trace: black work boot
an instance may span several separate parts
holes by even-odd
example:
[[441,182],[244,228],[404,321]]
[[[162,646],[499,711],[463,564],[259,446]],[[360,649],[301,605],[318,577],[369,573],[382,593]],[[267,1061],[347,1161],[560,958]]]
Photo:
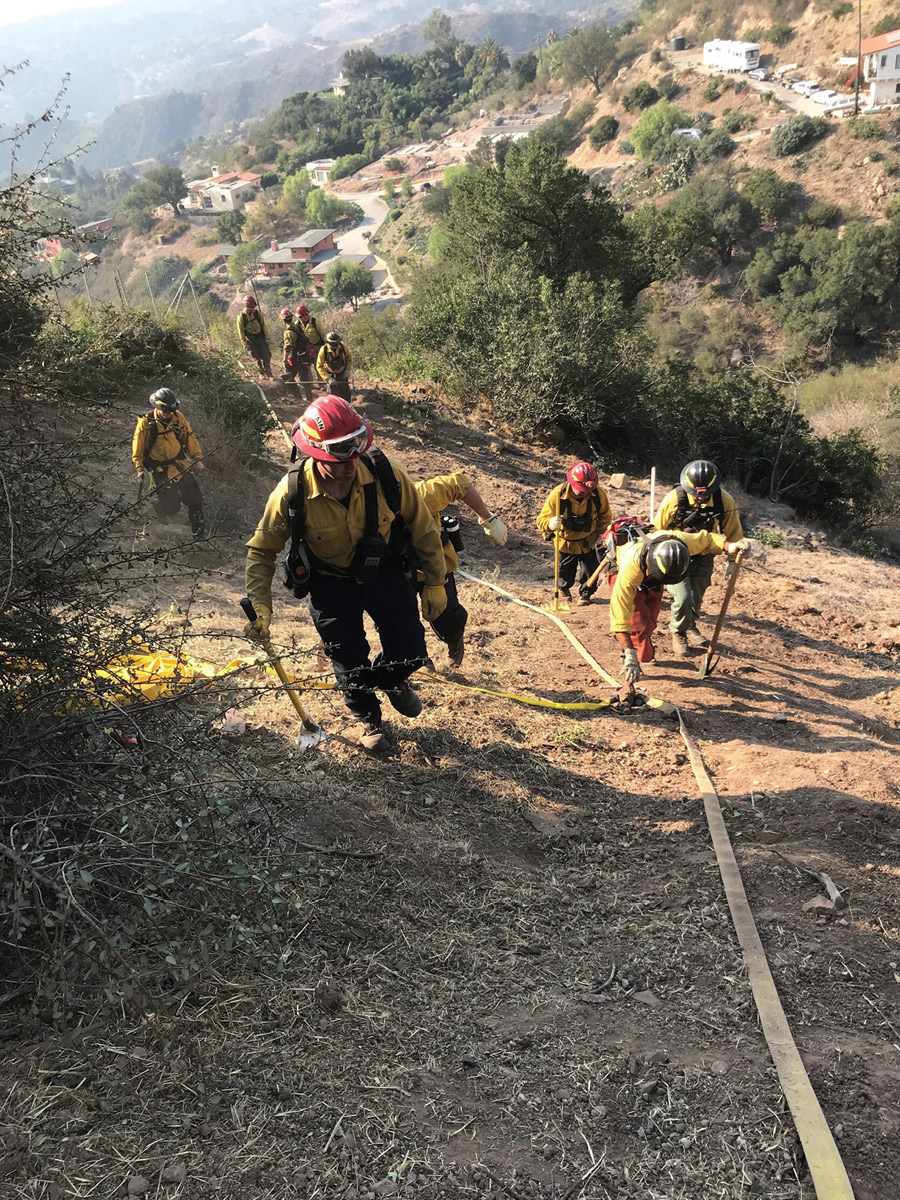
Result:
[[394,709],[403,715],[412,718],[417,717],[422,711],[422,702],[418,695],[407,681],[395,688],[386,691],[387,698]]

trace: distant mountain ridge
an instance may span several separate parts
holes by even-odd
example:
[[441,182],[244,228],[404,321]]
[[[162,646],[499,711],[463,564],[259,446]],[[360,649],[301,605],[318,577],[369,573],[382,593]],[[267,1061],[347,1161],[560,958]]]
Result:
[[[171,0],[134,0],[129,5],[60,15],[49,24],[45,18],[6,28],[6,61],[28,58],[31,64],[0,97],[0,126],[6,127],[41,109],[56,92],[62,74],[72,71],[66,99],[72,113],[56,144],[64,151],[84,142],[88,130],[96,140],[84,161],[90,169],[110,169],[153,157],[175,139],[190,141],[265,114],[294,92],[324,88],[337,73],[346,49],[368,42],[381,54],[417,52],[423,48],[420,23],[433,6],[433,0],[390,0],[384,5],[361,6],[349,0],[316,0],[301,14],[289,0],[244,0],[238,13],[227,0],[210,0],[202,12]],[[516,55],[535,46],[537,37],[553,26],[561,33],[579,20],[579,13],[566,12],[560,0],[486,0],[481,6],[466,5],[464,13],[448,10],[458,36],[473,42],[490,35]]]

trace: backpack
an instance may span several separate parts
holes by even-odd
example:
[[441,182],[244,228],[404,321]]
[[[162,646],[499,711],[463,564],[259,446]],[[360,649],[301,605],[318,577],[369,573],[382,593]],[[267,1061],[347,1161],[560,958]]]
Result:
[[702,531],[713,532],[717,523],[720,532],[724,532],[724,506],[721,489],[717,488],[713,494],[713,503],[711,508],[703,508],[691,505],[686,490],[679,484],[675,489],[678,504],[675,516],[675,527],[683,531],[694,532]]
[[[574,515],[572,500],[561,493],[559,500],[559,512],[564,528],[573,532],[590,532],[595,520],[600,517],[602,510],[599,494],[595,491],[590,494],[589,504],[584,513],[579,515]],[[591,511],[592,505],[595,511]]]
[[[188,434],[181,422],[176,420],[174,428],[168,427],[161,429],[154,415],[154,411],[150,410],[145,415],[148,422],[150,437],[144,452],[144,463],[145,469],[158,469],[187,455],[187,444]],[[150,454],[159,436],[163,433],[174,432],[179,441],[180,451],[174,458],[161,460],[151,460]]]
[[[405,570],[410,569],[414,557],[410,532],[401,512],[401,488],[387,458],[378,448],[372,448],[369,453],[359,456],[373,476],[373,480],[363,486],[366,516],[364,531],[349,567],[344,569],[322,563],[311,550],[305,538],[305,488],[303,483],[306,458],[300,459],[297,466],[291,468],[288,479],[288,507],[291,535],[291,546],[284,564],[285,573],[284,584],[299,600],[308,595],[317,570],[364,584],[372,581],[378,570],[391,560]],[[379,484],[394,517],[388,542],[378,531],[377,488]]]
[[[610,564],[609,575],[614,577],[618,572],[616,548],[636,541],[641,544],[639,564],[646,577],[638,591],[656,591],[664,585],[652,576],[646,576],[648,551],[651,544],[648,535],[653,529],[652,525],[641,522],[638,518],[626,516],[616,519],[604,536],[604,542]],[[673,534],[666,538],[654,539],[654,543],[667,540],[676,540]]]

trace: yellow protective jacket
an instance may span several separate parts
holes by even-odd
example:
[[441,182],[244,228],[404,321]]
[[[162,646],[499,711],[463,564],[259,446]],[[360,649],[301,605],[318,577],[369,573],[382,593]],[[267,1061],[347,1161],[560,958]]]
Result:
[[[570,554],[584,554],[595,546],[602,535],[612,522],[612,515],[607,492],[600,486],[594,493],[583,497],[575,497],[567,481],[551,490],[537,518],[537,527],[546,540],[555,537],[549,529],[549,522],[553,516],[560,515],[563,520],[560,541],[560,552]],[[585,525],[584,529],[573,528],[573,524]]]
[[349,349],[342,342],[333,350],[326,342],[321,346],[316,361],[316,369],[321,378],[326,381],[330,376],[347,377],[352,367],[352,355]]
[[152,411],[139,417],[134,431],[132,447],[132,458],[136,471],[149,470],[158,472],[164,469],[168,480],[178,479],[192,460],[202,459],[201,448],[188,419],[178,410],[167,425],[157,421]]
[[[460,472],[436,477],[415,483],[415,488],[431,515],[439,532],[441,527],[440,515],[448,505],[461,501],[471,488],[472,483],[468,476]],[[449,542],[443,545],[446,573],[451,574],[458,566],[458,556],[455,547]]]
[[[721,489],[722,506],[724,511],[722,520],[716,519],[714,524],[719,526],[719,532],[723,533],[730,543],[743,539],[743,531],[737,506],[732,496],[725,489]],[[678,516],[678,494],[676,489],[672,489],[663,499],[658,508],[654,524],[657,530],[677,529],[681,527]],[[712,499],[700,505],[688,495],[687,499],[691,509],[698,509],[709,517],[714,512],[714,503]]]
[[302,356],[300,350],[301,345],[299,332],[294,325],[285,325],[283,332],[283,355],[286,364],[289,359],[296,364]]
[[[346,506],[329,495],[322,487],[310,458],[304,465],[305,503],[304,507],[305,537],[310,549],[322,563],[344,570],[350,566],[357,546],[365,531],[365,504],[363,488],[374,477],[361,460]],[[257,608],[262,604],[272,610],[272,583],[278,554],[291,539],[288,505],[288,478],[286,474],[270,495],[262,518],[247,545],[246,592]],[[446,574],[443,547],[433,519],[404,468],[391,457],[389,461],[400,486],[401,498],[400,511],[410,531],[413,546],[427,586],[443,586]],[[378,506],[378,529],[387,541],[395,516],[376,481]]]
[[315,317],[311,315],[306,322],[300,317],[295,318],[294,324],[301,336],[314,347],[318,347],[324,343],[324,335],[322,334]]
[[237,317],[237,328],[240,340],[243,344],[253,337],[259,337],[260,335],[268,341],[265,323],[263,316],[259,309],[249,310],[244,308]]
[[[634,610],[636,596],[640,588],[648,579],[648,575],[641,566],[641,559],[644,543],[639,540],[617,548],[618,573],[609,600],[610,633],[630,633],[630,623]],[[651,542],[659,538],[675,536],[686,543],[692,555],[722,553],[728,539],[723,535],[704,531],[696,533],[657,530],[647,535],[647,541]]]

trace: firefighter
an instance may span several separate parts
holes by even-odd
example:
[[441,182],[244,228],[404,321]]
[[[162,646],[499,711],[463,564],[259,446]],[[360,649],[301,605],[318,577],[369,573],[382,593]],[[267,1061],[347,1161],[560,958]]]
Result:
[[195,476],[197,472],[205,469],[200,446],[188,420],[179,410],[179,401],[171,389],[163,386],[150,396],[151,410],[138,418],[133,437],[132,457],[141,488],[150,474],[154,505],[157,513],[164,522],[179,513],[182,501],[187,509],[192,532],[195,538],[202,538],[205,533],[202,495]]
[[578,462],[568,468],[565,481],[550,492],[537,519],[537,527],[547,541],[552,540],[558,532],[560,539],[559,581],[562,594],[569,600],[577,572],[579,576],[579,603],[589,604],[597,586],[588,586],[588,581],[600,563],[595,547],[612,522],[612,515],[607,493],[599,484],[599,474],[590,462]]
[[261,375],[271,379],[271,351],[266,332],[265,321],[252,293],[244,296],[244,307],[237,317],[237,329],[242,345],[256,361]]
[[305,339],[312,349],[313,355],[317,355],[319,350],[325,339],[321,331],[315,316],[310,315],[310,311],[307,306],[302,304],[296,308],[296,324],[298,331]]
[[[654,527],[661,530],[705,531],[723,534],[731,543],[743,539],[743,531],[737,506],[731,495],[722,488],[717,467],[710,460],[694,460],[681,471],[680,484],[664,497],[657,511]],[[680,659],[686,657],[689,648],[706,649],[709,643],[697,628],[704,595],[710,584],[714,566],[714,551],[706,550],[692,554],[690,568],[685,579],[667,587],[672,599],[669,624],[673,654]]]
[[[301,342],[299,333],[293,321],[293,314],[289,308],[283,308],[279,314],[284,326],[283,333],[283,372],[281,377],[282,382],[294,382],[300,367],[300,348]],[[305,354],[305,340],[303,346]]]
[[748,551],[749,543],[743,539],[729,543],[724,535],[705,531],[696,533],[657,531],[646,533],[639,526],[619,545],[615,536],[607,540],[607,550],[611,557],[610,571],[614,578],[609,604],[610,630],[624,652],[623,676],[629,684],[634,684],[642,677],[640,663],[654,659],[652,636],[661,603],[661,590],[664,585],[673,586],[687,577],[693,555],[725,553],[731,559],[741,550]]
[[[327,394],[310,404],[292,428],[292,441],[304,459],[283,478],[271,494],[256,531],[247,543],[246,588],[267,637],[272,617],[272,583],[278,553],[289,544],[284,581],[297,598],[308,598],[310,615],[331,660],[345,703],[358,721],[358,743],[369,752],[383,748],[385,742],[378,688],[396,710],[412,719],[421,712],[422,704],[407,678],[426,662],[427,651],[415,593],[408,573],[413,553],[423,574],[422,613],[426,620],[436,621],[446,608],[445,559],[438,529],[403,466],[374,449],[368,455],[373,436],[371,426],[342,398]],[[381,652],[372,660],[363,622],[365,612],[372,618],[381,640]],[[252,638],[257,627],[249,623],[245,631]]]
[[319,349],[316,361],[316,368],[319,375],[326,383],[330,392],[343,398],[349,402],[351,398],[349,376],[352,365],[352,355],[348,347],[343,343],[339,334],[333,330],[326,334],[325,341]]
[[[462,548],[458,518],[444,515],[444,510],[451,504],[462,502],[474,512],[491,545],[502,548],[507,542],[508,528],[494,513],[489,511],[481,496],[467,475],[458,472],[417,482],[415,487],[440,531],[445,555],[447,606],[441,616],[431,622],[431,627],[438,638],[446,644],[449,664],[457,669],[463,661],[465,646],[465,630],[468,614],[459,599],[454,572],[458,565],[458,550]],[[424,581],[419,571],[416,590],[422,591]]]

